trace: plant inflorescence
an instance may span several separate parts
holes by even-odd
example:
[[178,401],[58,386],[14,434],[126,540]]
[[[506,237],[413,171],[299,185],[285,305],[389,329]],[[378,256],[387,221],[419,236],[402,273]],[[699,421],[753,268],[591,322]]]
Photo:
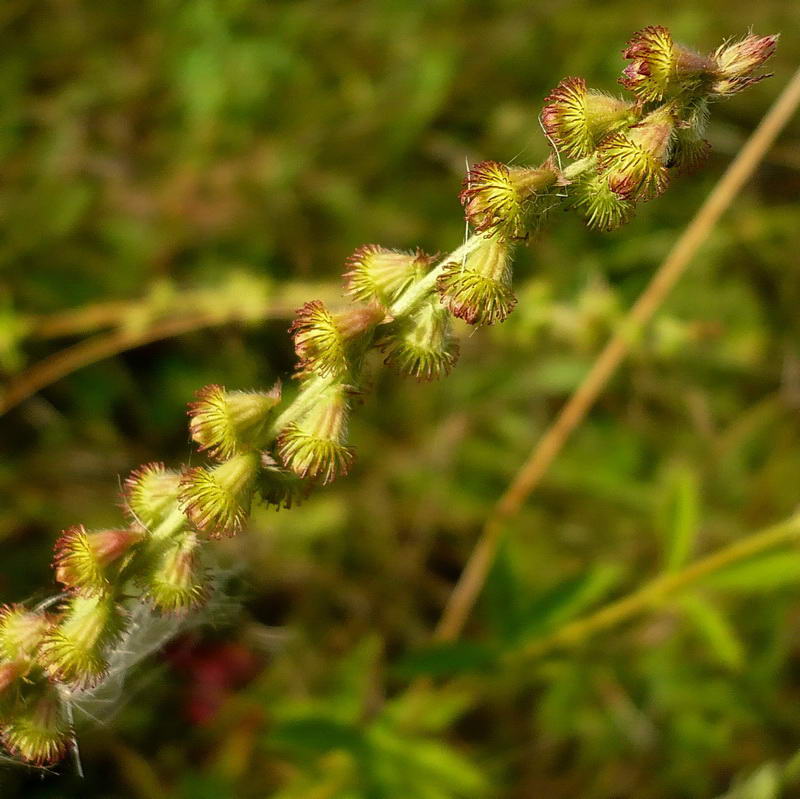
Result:
[[475,326],[504,321],[515,307],[512,266],[514,249],[528,241],[558,205],[575,210],[592,229],[611,230],[631,219],[639,203],[663,194],[673,173],[696,169],[709,154],[704,132],[711,102],[734,94],[766,76],[754,74],[773,52],[778,37],[749,34],[704,56],[677,44],[664,27],[649,27],[635,34],[622,53],[628,62],[619,81],[630,95],[625,99],[590,89],[582,78],[565,78],[547,97],[539,121],[554,151],[541,166],[525,167],[485,160],[468,171],[459,197],[473,235],[445,258],[367,245],[348,257],[344,279],[350,306],[334,312],[318,300],[303,305],[290,329],[298,361],[295,377],[299,388],[292,402],[284,402],[280,383],[265,391],[232,391],[215,384],[201,389],[189,407],[190,438],[212,463],[179,471],[154,462],[137,469],[124,482],[122,500],[128,519],[119,529],[92,531],[76,525],[60,534],[52,567],[63,591],[57,601],[35,609],[13,604],[0,611],[0,734],[7,749],[21,759],[41,766],[63,758],[71,742],[71,703],[105,679],[111,660],[139,606],[180,618],[204,604],[212,589],[204,554],[204,541],[241,532],[254,502],[288,509],[313,489],[349,472],[355,454],[348,443],[349,418],[355,402],[365,390],[364,371],[367,355],[375,349],[399,373],[424,381],[445,377],[459,356],[452,330],[453,316]]

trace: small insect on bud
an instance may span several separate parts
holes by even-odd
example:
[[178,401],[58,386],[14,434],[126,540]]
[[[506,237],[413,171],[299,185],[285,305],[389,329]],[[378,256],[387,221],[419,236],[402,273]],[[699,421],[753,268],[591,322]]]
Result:
[[66,711],[56,688],[47,682],[42,681],[37,684],[26,687],[25,692],[8,712],[8,718],[2,721],[2,742],[9,752],[20,759],[37,766],[45,766],[54,764],[64,756],[72,736],[72,732]]
[[353,299],[362,302],[376,302],[385,307],[389,307],[412,282],[425,274],[430,268],[435,258],[418,249],[413,253],[403,252],[384,248],[378,245],[371,244],[360,247],[346,261],[348,269],[344,275],[346,294]]
[[662,26],[649,26],[633,35],[623,52],[623,57],[631,62],[624,70],[619,82],[626,88],[633,92],[640,101],[645,102],[657,101],[662,99],[674,74],[676,62],[676,49],[670,32]]
[[261,453],[262,470],[259,475],[257,486],[257,490],[263,502],[268,506],[272,506],[277,510],[283,508],[288,509],[301,503],[308,493],[308,485],[292,471],[283,468],[267,453]]
[[52,678],[69,685],[77,691],[97,684],[104,676],[108,667],[107,653],[110,646],[122,633],[123,621],[120,610],[113,597],[98,595],[93,596],[73,595],[67,602],[63,617],[44,639],[39,655],[39,663]]
[[279,382],[269,392],[229,391],[218,385],[208,385],[196,393],[197,400],[189,404],[190,434],[201,450],[207,450],[212,457],[218,460],[227,460],[239,453],[261,448],[265,444],[270,420],[281,398],[281,387]]
[[332,385],[302,418],[285,429],[278,438],[278,454],[285,467],[302,478],[318,479],[325,485],[347,473],[353,461],[353,450],[346,446],[349,407],[344,387]]
[[190,531],[185,531],[176,539],[172,540],[158,552],[144,580],[146,594],[158,610],[167,613],[186,613],[202,604],[208,595],[207,577],[200,561],[200,547],[196,534]]
[[559,151],[572,158],[579,158],[589,155],[606,135],[634,121],[636,116],[634,105],[599,91],[588,90],[584,79],[572,77],[562,80],[546,99],[541,115],[541,122],[548,136]]
[[34,658],[36,651],[53,624],[52,618],[45,614],[29,610],[18,604],[3,606],[0,610],[0,659],[8,661],[28,661]]
[[109,567],[120,560],[132,547],[144,538],[144,532],[135,530],[106,530],[88,533],[83,526],[76,526],[63,531],[56,543],[55,549],[54,566],[56,579],[66,587],[75,589],[82,593],[101,593],[110,588]]
[[154,530],[168,515],[174,507],[178,497],[180,476],[176,471],[167,469],[162,463],[149,463],[131,473],[125,481],[122,494],[123,504],[131,519],[149,531]]
[[635,204],[624,195],[614,191],[610,186],[606,175],[594,173],[583,177],[574,184],[573,189],[575,200],[575,208],[583,215],[587,225],[591,228],[602,231],[609,231],[617,228],[629,220],[635,211]]
[[547,163],[540,168],[514,167],[490,160],[479,163],[467,172],[459,198],[465,210],[466,217],[473,229],[478,233],[505,238],[516,239],[524,238],[528,232],[538,226],[537,210],[541,216],[545,211],[545,205],[534,202],[558,181],[558,172]]
[[298,315],[290,328],[299,362],[299,370],[301,374],[313,373],[320,376],[345,377],[352,361],[356,361],[362,356],[368,342],[368,335],[385,317],[385,312],[377,306],[363,306],[335,314],[330,312],[320,300],[307,303],[297,311]]
[[483,238],[475,249],[469,252],[463,262],[453,262],[446,265],[437,282],[437,290],[443,303],[453,315],[462,319],[469,324],[486,325],[504,321],[514,308],[516,301],[512,288],[511,250],[508,244],[497,238]]
[[187,470],[182,479],[179,501],[191,524],[198,530],[213,538],[236,535],[240,532],[249,513],[254,489],[254,484],[259,468],[259,453],[251,452],[238,455],[223,463],[209,468],[198,467]]
[[450,313],[436,301],[435,296],[427,300],[409,317],[404,319],[387,337],[381,344],[381,350],[386,355],[384,363],[394,368],[400,373],[414,377],[419,381],[428,381],[440,378],[448,374],[458,357],[459,348],[451,333]]
[[724,96],[732,95],[772,75],[768,74],[753,76],[753,72],[761,66],[775,51],[778,35],[761,37],[750,33],[740,41],[721,45],[712,56],[715,81],[712,86],[713,93]]
[[651,199],[663,193],[668,183],[667,163],[671,141],[675,126],[674,112],[668,104],[657,109],[623,133],[610,134],[599,146],[599,170],[606,175],[611,190],[633,200]]

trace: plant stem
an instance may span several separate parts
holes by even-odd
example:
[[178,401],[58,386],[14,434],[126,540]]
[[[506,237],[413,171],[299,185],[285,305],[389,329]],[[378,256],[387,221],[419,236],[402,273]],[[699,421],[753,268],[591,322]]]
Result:
[[581,643],[596,633],[607,629],[626,620],[678,592],[699,582],[704,578],[725,568],[779,545],[788,543],[800,537],[800,513],[784,521],[752,534],[701,559],[676,572],[661,575],[630,594],[581,619],[568,623],[551,634],[532,641],[513,653],[512,658],[528,658],[539,657],[563,646],[573,646]]
[[672,248],[644,291],[600,354],[583,380],[554,421],[537,443],[491,511],[466,566],[447,603],[433,636],[439,641],[453,640],[459,636],[482,589],[507,521],[518,513],[574,430],[583,420],[630,349],[631,343],[659,308],[721,216],[753,173],[782,129],[791,118],[800,103],[800,69],[798,69]]

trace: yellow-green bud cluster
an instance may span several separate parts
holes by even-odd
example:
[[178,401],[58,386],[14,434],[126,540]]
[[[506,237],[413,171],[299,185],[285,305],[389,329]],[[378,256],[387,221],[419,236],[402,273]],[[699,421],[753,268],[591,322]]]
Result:
[[190,435],[201,450],[206,450],[212,458],[223,461],[241,453],[259,449],[266,444],[269,425],[275,408],[281,401],[281,386],[278,382],[269,392],[249,391],[229,391],[218,385],[209,385],[197,392],[197,400],[189,405]]

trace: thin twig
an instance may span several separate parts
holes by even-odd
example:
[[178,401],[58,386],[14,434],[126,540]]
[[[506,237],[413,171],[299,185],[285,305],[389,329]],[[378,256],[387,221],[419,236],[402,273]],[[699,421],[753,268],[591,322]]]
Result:
[[782,129],[790,119],[800,103],[800,69],[798,69],[677,241],[617,331],[599,355],[587,375],[521,466],[509,486],[493,507],[463,572],[448,601],[434,635],[437,640],[448,641],[459,636],[483,586],[507,521],[518,513],[527,498],[540,481],[576,427],[580,424],[628,352],[631,344],[665,299],[721,216],[753,173]]
[[747,536],[711,554],[688,565],[680,571],[661,575],[624,597],[603,607],[587,616],[562,626],[549,635],[533,640],[510,656],[528,658],[539,657],[561,647],[578,645],[596,633],[616,625],[644,611],[672,595],[697,583],[704,578],[719,571],[777,546],[788,543],[800,537],[800,513],[782,522]]
[[[292,317],[299,302],[298,295],[307,296],[308,286],[290,284],[266,302],[263,309],[257,314],[249,307],[244,314],[239,309],[226,307],[213,311],[196,311],[154,321],[145,327],[130,326],[125,322],[143,306],[135,302],[127,304],[127,311],[117,319],[118,329],[92,336],[50,355],[34,364],[21,374],[12,378],[0,392],[0,417],[35,393],[78,370],[101,360],[150,343],[205,328],[240,322],[251,323],[271,318]],[[88,306],[86,314],[78,311],[49,326],[51,335],[57,328],[62,335],[69,326],[88,320],[93,324],[106,318],[106,309],[101,305],[97,314],[91,312],[92,306]],[[329,287],[318,286],[317,294],[333,294]]]

